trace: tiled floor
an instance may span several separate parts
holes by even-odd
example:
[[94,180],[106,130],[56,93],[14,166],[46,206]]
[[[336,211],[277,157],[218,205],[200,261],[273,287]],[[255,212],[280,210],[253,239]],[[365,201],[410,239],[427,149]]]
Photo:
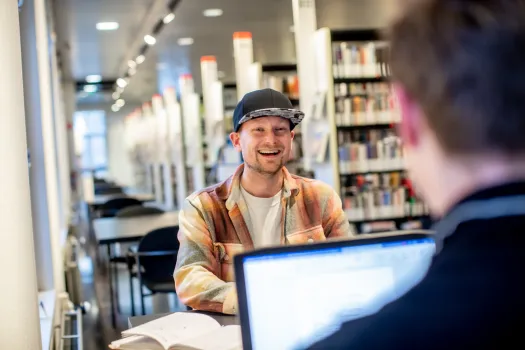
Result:
[[[119,269],[118,278],[120,312],[116,313],[117,327],[113,328],[111,322],[110,294],[105,259],[105,250],[100,252],[103,263],[97,263],[98,247],[88,233],[86,221],[82,221],[80,229],[80,241],[82,245],[82,252],[79,258],[79,264],[81,272],[83,292],[83,298],[86,302],[86,312],[83,319],[84,350],[92,350],[107,349],[110,342],[120,338],[120,332],[127,329],[128,319],[131,315],[131,300],[129,292],[129,281],[126,266]],[[182,310],[182,305],[179,301],[175,301],[174,295],[166,296],[161,296],[146,297],[145,302],[146,314],[159,313]],[[140,314],[140,296],[136,280],[134,285],[135,311]]]

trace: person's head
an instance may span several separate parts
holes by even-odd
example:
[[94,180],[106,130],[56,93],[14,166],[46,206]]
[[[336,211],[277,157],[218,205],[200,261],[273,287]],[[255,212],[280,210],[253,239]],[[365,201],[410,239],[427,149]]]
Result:
[[281,93],[271,89],[261,89],[246,94],[236,107],[233,118],[234,130],[230,135],[232,143],[236,149],[242,153],[246,167],[260,174],[267,175],[274,175],[280,171],[289,158],[294,134],[293,128],[300,123],[304,116],[302,112],[294,109],[289,99]]
[[512,176],[524,171],[525,149],[525,39],[525,0],[419,0],[410,2],[403,14],[390,26],[388,36],[391,45],[390,62],[394,85],[402,116],[400,131],[405,147],[409,172],[416,186],[436,213],[444,211],[444,203],[439,203],[440,192],[449,187],[453,188],[458,181],[486,183],[497,181],[499,177]]

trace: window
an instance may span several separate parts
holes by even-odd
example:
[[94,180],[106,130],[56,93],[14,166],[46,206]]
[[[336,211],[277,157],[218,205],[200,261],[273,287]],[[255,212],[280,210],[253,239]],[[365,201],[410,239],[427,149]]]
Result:
[[107,174],[108,161],[107,152],[106,123],[105,116],[105,112],[100,110],[94,110],[92,111],[79,111],[75,113],[74,125],[75,131],[75,148],[82,172],[91,172],[96,176],[103,176]]

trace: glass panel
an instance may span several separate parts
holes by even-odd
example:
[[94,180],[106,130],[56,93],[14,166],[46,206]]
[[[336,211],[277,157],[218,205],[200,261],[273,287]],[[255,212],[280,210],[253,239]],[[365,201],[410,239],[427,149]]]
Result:
[[106,141],[105,136],[93,136],[91,139],[91,145],[90,149],[92,158],[92,167],[107,167]]
[[85,169],[86,168],[91,168],[91,156],[90,145],[90,141],[89,137],[85,138],[84,139],[84,146],[83,150],[81,154],[81,167]]
[[91,111],[89,112],[85,112],[86,114],[85,118],[86,120],[88,132],[90,134],[105,134],[106,132],[105,115],[104,111]]

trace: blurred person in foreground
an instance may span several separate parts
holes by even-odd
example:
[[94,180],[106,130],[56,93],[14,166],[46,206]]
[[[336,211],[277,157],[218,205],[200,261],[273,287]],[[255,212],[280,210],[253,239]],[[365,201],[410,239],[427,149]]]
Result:
[[311,348],[316,349],[492,349],[513,348],[525,348],[522,329],[525,319],[525,258],[525,55],[525,0],[418,0],[390,27],[391,63],[395,87],[403,118],[400,128],[405,147],[410,175],[434,214],[442,219],[435,227],[438,240],[438,252],[427,275],[415,288],[374,315],[358,320],[345,323],[339,331]]
[[331,187],[319,181],[291,175],[284,166],[289,157],[294,136],[293,128],[302,121],[304,114],[293,108],[289,98],[274,90],[264,89],[247,93],[236,107],[233,118],[234,130],[230,135],[233,146],[242,153],[244,162],[229,179],[219,184],[194,193],[187,198],[179,217],[179,235],[180,247],[174,276],[177,294],[185,304],[195,309],[231,314],[237,314],[237,296],[234,282],[233,257],[240,252],[262,247],[323,241],[329,238],[347,238],[350,234],[350,227],[339,197]]

